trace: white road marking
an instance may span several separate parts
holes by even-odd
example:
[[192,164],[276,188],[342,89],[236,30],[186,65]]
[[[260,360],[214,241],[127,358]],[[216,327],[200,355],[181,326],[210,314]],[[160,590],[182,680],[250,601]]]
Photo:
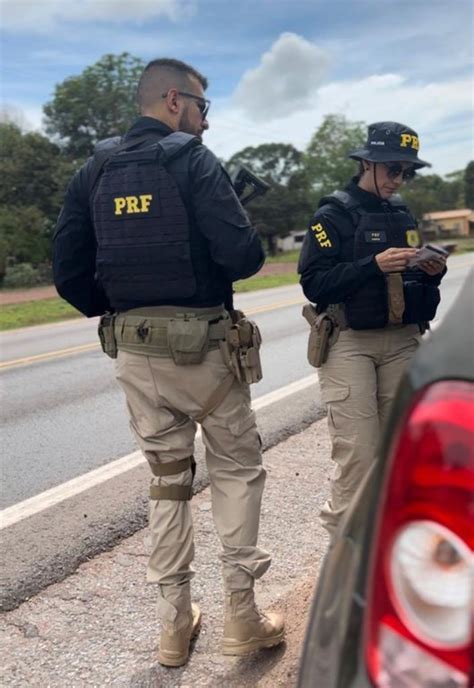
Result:
[[[0,530],[13,525],[26,518],[30,517],[132,469],[146,461],[139,450],[112,462],[43,492],[28,499],[6,508],[0,512]],[[295,393],[303,390],[317,383],[317,375],[313,374],[271,392],[256,399],[252,404],[254,410],[262,409]],[[201,428],[197,429],[196,437],[201,436]]]

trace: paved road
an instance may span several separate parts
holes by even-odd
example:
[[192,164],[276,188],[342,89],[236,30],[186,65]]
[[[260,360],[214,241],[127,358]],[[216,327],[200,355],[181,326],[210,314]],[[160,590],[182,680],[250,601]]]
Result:
[[[122,395],[114,379],[112,361],[103,356],[96,343],[96,321],[77,320],[58,324],[25,329],[4,334],[1,338],[1,372],[3,445],[1,509],[9,506],[132,452],[136,448],[129,431]],[[264,336],[263,359],[265,379],[252,389],[254,399],[309,375],[313,370],[306,362],[307,325],[300,315],[303,300],[299,286],[284,287],[237,296],[237,306],[253,314]],[[447,311],[474,260],[474,253],[450,258],[451,269],[443,282],[442,301],[439,311],[439,319]]]

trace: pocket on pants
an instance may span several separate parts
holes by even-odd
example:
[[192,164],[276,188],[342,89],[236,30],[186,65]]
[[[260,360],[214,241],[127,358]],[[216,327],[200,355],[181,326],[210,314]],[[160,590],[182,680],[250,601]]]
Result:
[[239,405],[225,418],[213,419],[213,422],[206,425],[206,433],[212,437],[211,442],[221,447],[220,451],[243,465],[259,465],[261,461],[261,441],[257,430],[255,413],[250,407]]
[[337,411],[340,404],[350,397],[350,386],[343,386],[341,387],[333,388],[322,392],[324,401],[327,407],[328,421],[333,428],[338,429],[342,427],[344,420]]

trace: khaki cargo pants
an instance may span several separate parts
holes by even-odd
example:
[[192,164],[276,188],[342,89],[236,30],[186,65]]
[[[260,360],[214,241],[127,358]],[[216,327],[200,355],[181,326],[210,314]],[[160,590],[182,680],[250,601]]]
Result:
[[[251,408],[249,386],[235,380],[227,396],[202,422],[202,436],[206,449],[206,460],[210,480],[213,516],[222,547],[222,562],[225,587],[229,591],[252,587],[254,579],[262,576],[271,563],[270,554],[257,547],[261,502],[266,473],[262,465],[261,444],[256,425],[255,415]],[[193,418],[199,416],[212,392],[230,374],[218,350],[211,350],[200,365],[177,366],[171,358],[150,357],[119,351],[116,365],[117,379],[125,391],[131,426],[143,453],[153,470],[156,465],[179,461],[192,456],[197,425]],[[193,531],[190,502],[167,499],[152,500],[150,504],[150,524],[152,547],[147,573],[148,581],[159,583],[163,595],[163,587],[185,586],[194,575],[191,566],[194,554]],[[188,468],[181,472],[151,479],[156,486],[192,485],[192,470]]]
[[419,344],[421,337],[417,325],[387,327],[383,329],[358,331],[347,329],[340,332],[338,339],[330,350],[327,361],[319,370],[319,377],[323,399],[327,406],[329,431],[332,443],[332,459],[336,464],[331,483],[330,497],[321,511],[321,521],[332,536],[341,517],[375,457],[382,427],[387,417],[400,380]]

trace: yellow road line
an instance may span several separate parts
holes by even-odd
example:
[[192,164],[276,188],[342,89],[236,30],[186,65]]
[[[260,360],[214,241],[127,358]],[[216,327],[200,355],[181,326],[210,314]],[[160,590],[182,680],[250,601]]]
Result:
[[[22,358],[7,361],[0,363],[0,370],[5,370],[10,368],[39,362],[63,357],[94,350],[99,348],[99,341],[87,344],[81,345],[44,353]],[[272,311],[281,308],[304,303],[305,299],[301,297],[297,299],[290,299],[273,304],[259,307],[245,311],[249,315],[253,315],[260,313]]]
[[93,342],[95,343],[86,344],[45,353],[8,361],[0,363],[0,370],[22,365],[25,365],[54,358],[58,358],[74,354],[93,350],[99,347],[99,342]]

